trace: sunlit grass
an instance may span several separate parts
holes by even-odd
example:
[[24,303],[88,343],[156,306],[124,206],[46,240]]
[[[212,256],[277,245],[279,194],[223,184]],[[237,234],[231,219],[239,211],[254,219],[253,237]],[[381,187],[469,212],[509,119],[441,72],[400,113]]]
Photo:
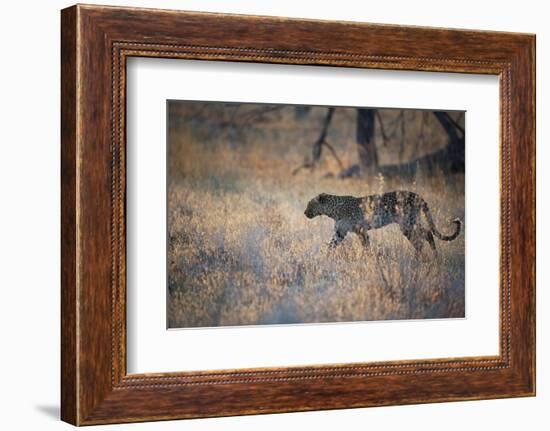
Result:
[[185,327],[408,319],[464,317],[464,232],[453,242],[437,241],[439,256],[436,261],[427,244],[421,258],[415,257],[413,249],[395,225],[371,232],[371,251],[366,251],[351,233],[337,249],[329,250],[327,245],[333,234],[333,221],[323,216],[309,221],[303,214],[307,201],[321,192],[359,196],[399,189],[417,192],[429,203],[436,224],[443,233],[452,230],[450,219],[464,216],[464,177],[419,177],[414,181],[404,182],[394,178],[350,179],[343,180],[325,176],[328,166],[291,176],[291,170],[300,162],[299,153],[289,153],[284,159],[271,157],[262,142],[253,142],[241,151],[230,150],[222,145],[201,146],[190,134],[179,133],[185,145],[174,146],[170,158],[170,179],[168,193],[168,318],[170,327]]

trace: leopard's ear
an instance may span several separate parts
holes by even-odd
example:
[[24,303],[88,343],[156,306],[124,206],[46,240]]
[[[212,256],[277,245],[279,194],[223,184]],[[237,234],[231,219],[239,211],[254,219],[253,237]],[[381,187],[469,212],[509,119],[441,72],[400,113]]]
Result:
[[318,200],[321,204],[322,203],[326,202],[328,195],[326,193],[322,193],[318,196]]

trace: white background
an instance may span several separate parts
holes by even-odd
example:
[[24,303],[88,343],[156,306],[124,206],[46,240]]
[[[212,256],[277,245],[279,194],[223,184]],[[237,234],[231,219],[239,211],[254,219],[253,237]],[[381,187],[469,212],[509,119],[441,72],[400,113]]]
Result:
[[[4,2],[0,19],[2,47],[0,90],[2,113],[0,127],[0,174],[2,198],[0,213],[0,313],[2,337],[0,397],[2,404],[1,427],[8,430],[29,429],[51,430],[71,428],[57,420],[59,405],[59,90],[59,9],[71,3],[53,0],[49,1]],[[549,323],[550,300],[543,287],[549,282],[549,273],[543,265],[549,258],[550,228],[542,220],[550,218],[549,171],[541,168],[550,164],[550,151],[544,143],[549,139],[550,127],[545,119],[550,117],[549,71],[550,30],[544,1],[485,2],[464,0],[444,4],[439,1],[391,1],[365,2],[346,0],[320,2],[284,0],[246,2],[234,0],[160,1],[121,1],[115,4],[184,9],[420,25],[533,32],[537,32],[537,77],[538,205],[538,270],[537,309],[538,397],[531,398],[303,413],[99,427],[109,429],[244,430],[298,428],[323,430],[348,429],[466,430],[487,427],[500,430],[547,429],[550,420]]]
[[[128,62],[127,224],[128,373],[360,362],[470,356],[494,356],[498,354],[499,316],[499,225],[493,221],[499,218],[499,84],[497,76],[397,71],[366,70],[345,68],[247,64],[166,59],[134,58]],[[466,110],[466,319],[460,319],[291,325],[272,325],[260,327],[237,327],[166,330],[166,99],[208,100],[390,107],[457,110]]]

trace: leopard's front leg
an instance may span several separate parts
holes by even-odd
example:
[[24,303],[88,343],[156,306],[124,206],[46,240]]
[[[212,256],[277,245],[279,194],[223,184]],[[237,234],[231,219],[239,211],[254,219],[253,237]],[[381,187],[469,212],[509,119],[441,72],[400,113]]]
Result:
[[368,250],[370,249],[370,240],[368,235],[369,225],[366,223],[362,223],[356,226],[355,225],[354,231],[359,237],[364,248]]
[[345,234],[343,234],[337,230],[336,229],[334,235],[329,244],[329,248],[333,249],[334,248],[344,240],[345,236]]
[[334,248],[343,241],[346,235],[350,229],[350,223],[345,220],[342,220],[335,223],[335,232],[333,237],[330,243],[329,244],[329,248]]

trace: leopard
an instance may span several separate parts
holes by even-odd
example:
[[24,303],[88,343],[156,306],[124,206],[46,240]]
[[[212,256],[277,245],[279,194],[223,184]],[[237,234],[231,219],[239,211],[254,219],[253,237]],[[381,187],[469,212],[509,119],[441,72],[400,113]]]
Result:
[[[443,241],[453,241],[459,236],[462,223],[458,217],[450,222],[455,225],[454,232],[448,235],[444,235],[437,229],[427,202],[419,195],[413,192],[404,190],[398,190],[381,194],[377,194],[360,197],[335,195],[322,193],[310,200],[304,212],[305,216],[310,219],[320,216],[328,216],[334,220],[334,235],[329,244],[329,248],[334,248],[342,243],[348,233],[353,233],[357,235],[366,249],[370,249],[370,241],[368,232],[373,229],[378,229],[393,223],[398,224],[402,233],[412,245],[417,255],[421,253],[426,241],[437,256],[437,250],[434,236]],[[427,226],[423,225],[420,217],[423,213],[427,222]]]

